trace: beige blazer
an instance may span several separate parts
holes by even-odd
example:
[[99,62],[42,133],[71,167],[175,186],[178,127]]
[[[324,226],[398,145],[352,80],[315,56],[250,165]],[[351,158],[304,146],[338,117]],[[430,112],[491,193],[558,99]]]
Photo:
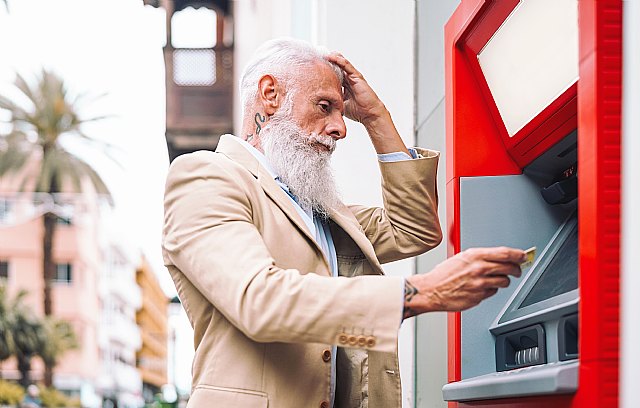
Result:
[[373,408],[401,407],[401,390],[397,359],[397,338],[403,306],[402,278],[384,276],[380,264],[413,256],[424,252],[440,243],[441,233],[437,217],[436,171],[439,153],[418,149],[423,158],[398,162],[381,162],[384,209],[359,206],[346,206],[332,213],[330,225],[338,259],[340,277],[332,277],[327,260],[285,193],[251,154],[231,136],[222,136],[216,152],[200,151],[177,158],[170,168],[166,186],[163,257],[194,330],[193,385],[189,408],[217,407],[280,408],[329,407],[331,372],[331,345],[338,345],[336,408],[366,407]]

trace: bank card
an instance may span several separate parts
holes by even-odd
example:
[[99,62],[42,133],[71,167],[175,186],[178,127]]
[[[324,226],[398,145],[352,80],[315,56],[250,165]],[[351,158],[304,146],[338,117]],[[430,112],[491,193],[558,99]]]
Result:
[[526,257],[525,261],[523,261],[520,265],[521,269],[523,270],[532,266],[536,255],[536,248],[535,246],[530,248],[525,251]]

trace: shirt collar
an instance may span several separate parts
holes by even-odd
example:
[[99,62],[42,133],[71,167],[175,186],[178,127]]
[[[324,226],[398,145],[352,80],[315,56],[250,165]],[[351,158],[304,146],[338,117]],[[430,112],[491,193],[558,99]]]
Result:
[[273,169],[269,163],[265,155],[246,141],[238,137],[234,136],[231,139],[237,142],[256,158],[262,167],[264,167],[273,179],[277,179],[278,176]]
[[288,187],[279,177],[275,172],[269,163],[265,155],[246,141],[238,137],[233,137],[233,139],[242,146],[257,159],[260,164],[265,168],[270,175],[277,183],[289,196],[293,201],[297,207],[301,209],[312,221],[313,219],[313,213],[311,208],[303,208],[299,203],[296,198],[292,195]]

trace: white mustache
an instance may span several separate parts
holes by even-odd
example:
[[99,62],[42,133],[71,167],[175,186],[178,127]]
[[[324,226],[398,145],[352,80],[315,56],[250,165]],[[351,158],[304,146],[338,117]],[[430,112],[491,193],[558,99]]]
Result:
[[336,140],[334,139],[330,136],[321,135],[317,134],[311,134],[309,137],[309,144],[317,143],[322,145],[326,147],[331,154],[335,149],[336,147]]

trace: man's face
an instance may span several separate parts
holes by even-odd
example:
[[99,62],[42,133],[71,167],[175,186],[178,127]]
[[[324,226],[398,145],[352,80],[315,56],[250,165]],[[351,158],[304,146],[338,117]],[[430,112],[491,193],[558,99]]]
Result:
[[[346,136],[346,127],[343,118],[344,109],[342,87],[333,69],[328,64],[318,63],[304,71],[299,88],[294,94],[292,104],[291,119],[307,134],[316,134],[320,136],[329,136],[335,140],[341,139]],[[317,141],[314,145],[318,151],[329,151],[328,147]]]

